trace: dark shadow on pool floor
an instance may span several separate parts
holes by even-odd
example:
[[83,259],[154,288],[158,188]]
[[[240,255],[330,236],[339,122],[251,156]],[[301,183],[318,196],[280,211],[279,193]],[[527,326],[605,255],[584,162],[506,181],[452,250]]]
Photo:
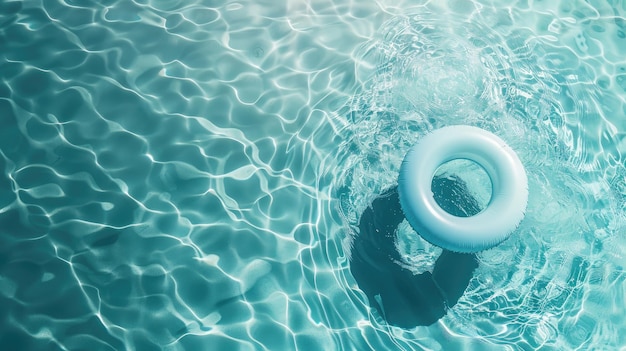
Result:
[[[437,260],[432,273],[428,271],[417,275],[400,265],[401,259],[395,244],[395,230],[405,217],[401,209],[397,187],[388,190],[374,200],[361,216],[359,223],[359,232],[354,239],[350,263],[350,269],[361,290],[365,292],[371,306],[377,309],[389,324],[404,328],[431,325],[445,315],[447,310],[456,304],[466,289],[478,264],[476,255],[459,253],[444,250]],[[433,181],[433,193],[443,208],[450,213],[460,216],[479,212],[478,203],[468,194],[465,182],[453,177],[436,177]]]

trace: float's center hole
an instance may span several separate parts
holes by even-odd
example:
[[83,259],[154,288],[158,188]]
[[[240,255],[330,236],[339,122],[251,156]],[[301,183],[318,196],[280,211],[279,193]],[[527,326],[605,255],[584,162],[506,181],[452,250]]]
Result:
[[492,196],[492,184],[491,179],[485,169],[475,162],[467,159],[454,159],[443,164],[436,171],[431,186],[435,200],[440,207],[450,214],[460,217],[467,217],[475,215],[484,210],[488,205]]

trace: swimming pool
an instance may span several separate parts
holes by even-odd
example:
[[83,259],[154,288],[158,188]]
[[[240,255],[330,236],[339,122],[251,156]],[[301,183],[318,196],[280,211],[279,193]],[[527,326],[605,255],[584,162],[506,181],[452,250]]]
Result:
[[[0,7],[0,168],[0,343],[16,350],[513,350],[616,350],[626,346],[625,327],[626,173],[623,156],[626,151],[626,6],[620,1],[268,1],[196,1],[43,0],[4,2]],[[376,196],[395,184],[401,159],[414,140],[428,131],[450,124],[472,124],[496,133],[518,152],[529,177],[529,202],[526,217],[514,235],[499,246],[478,255],[479,266],[459,302],[433,325],[406,329],[388,325],[359,288],[348,266],[359,217]],[[398,227],[398,244],[404,264],[419,272],[431,268],[437,250],[421,241],[405,222]]]

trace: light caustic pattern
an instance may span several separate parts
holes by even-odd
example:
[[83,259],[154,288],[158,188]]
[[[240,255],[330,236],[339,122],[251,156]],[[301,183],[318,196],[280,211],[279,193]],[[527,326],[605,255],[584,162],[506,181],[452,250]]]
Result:
[[[424,6],[394,1],[254,1],[219,4],[203,1],[128,1],[4,1],[0,6],[0,169],[0,344],[20,350],[200,350],[443,349],[460,346],[500,349],[579,348],[626,344],[619,324],[624,312],[624,193],[624,100],[626,69],[623,65],[624,9],[608,2],[551,4],[450,2],[436,1]],[[369,198],[393,183],[402,155],[413,140],[431,128],[460,122],[482,126],[500,134],[520,155],[531,177],[531,195],[527,217],[518,234],[502,246],[481,256],[481,266],[462,301],[433,327],[403,330],[387,326],[369,308],[348,270],[350,229]],[[433,251],[424,250],[412,260],[427,265]],[[418,243],[403,243],[405,248],[423,247]]]

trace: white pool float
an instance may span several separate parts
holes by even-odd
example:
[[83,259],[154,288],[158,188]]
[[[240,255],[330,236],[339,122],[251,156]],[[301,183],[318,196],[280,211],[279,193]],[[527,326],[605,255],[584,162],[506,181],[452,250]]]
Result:
[[[472,126],[457,125],[444,127],[422,137],[407,153],[401,166],[398,187],[401,206],[409,223],[427,241],[442,248],[456,252],[473,253],[494,247],[508,238],[524,217],[528,199],[528,183],[525,169],[514,151],[501,139],[488,131]],[[458,217],[447,212],[438,205],[434,198],[431,188],[432,180],[438,168],[445,163],[457,159],[467,159],[480,165],[490,177],[492,185],[492,195],[487,207],[478,214],[468,217]]]

